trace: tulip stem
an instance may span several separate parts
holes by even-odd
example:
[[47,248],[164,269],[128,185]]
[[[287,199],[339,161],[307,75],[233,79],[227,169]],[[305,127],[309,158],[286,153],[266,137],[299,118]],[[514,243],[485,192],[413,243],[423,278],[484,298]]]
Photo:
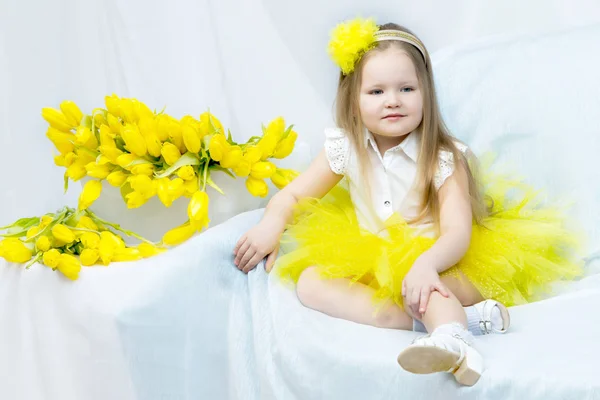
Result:
[[207,184],[208,168],[209,162],[207,162],[204,164],[203,173],[203,184],[202,191],[205,191],[206,185]]
[[110,227],[129,236],[133,237],[139,240],[148,244],[155,245],[155,243],[139,235],[134,232],[121,228],[120,225],[109,222],[100,218],[92,212],[86,209],[85,212],[94,220],[102,224]]
[[25,265],[25,269],[28,269],[36,262],[42,257],[43,253],[44,252],[40,251],[38,252],[37,252],[36,256],[32,259]]

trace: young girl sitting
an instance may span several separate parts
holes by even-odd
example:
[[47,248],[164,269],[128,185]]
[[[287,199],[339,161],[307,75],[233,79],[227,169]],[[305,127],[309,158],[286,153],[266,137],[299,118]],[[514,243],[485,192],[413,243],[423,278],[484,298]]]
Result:
[[[580,266],[569,258],[576,244],[572,236],[562,228],[560,216],[551,210],[525,207],[531,198],[525,186],[491,181],[484,196],[475,168],[476,160],[466,146],[450,135],[440,116],[429,55],[423,43],[410,31],[395,24],[376,25],[372,20],[358,19],[336,26],[328,49],[341,71],[336,100],[337,128],[325,130],[325,147],[308,169],[271,200],[260,223],[241,237],[234,250],[236,267],[247,273],[265,257],[267,272],[273,267],[285,229],[284,241],[296,247],[277,260],[277,273],[296,282],[298,296],[303,305],[338,318],[379,327],[431,332],[413,342],[398,355],[398,362],[405,370],[415,373],[451,372],[460,384],[474,385],[483,371],[482,357],[473,346],[473,336],[506,331],[511,323],[506,306],[529,302],[548,292],[548,284],[559,279],[571,279],[580,274]],[[524,189],[524,197],[516,197],[513,192]]]

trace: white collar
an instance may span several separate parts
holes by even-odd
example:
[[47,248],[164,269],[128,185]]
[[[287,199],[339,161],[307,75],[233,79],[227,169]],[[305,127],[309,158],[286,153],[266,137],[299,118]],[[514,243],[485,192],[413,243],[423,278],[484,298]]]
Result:
[[[409,157],[415,162],[417,162],[420,149],[420,136],[418,132],[413,131],[398,145],[391,148],[387,151],[394,152],[401,150]],[[374,149],[378,150],[377,144],[373,135],[370,131],[366,130],[365,141],[365,145],[369,146],[369,142]]]

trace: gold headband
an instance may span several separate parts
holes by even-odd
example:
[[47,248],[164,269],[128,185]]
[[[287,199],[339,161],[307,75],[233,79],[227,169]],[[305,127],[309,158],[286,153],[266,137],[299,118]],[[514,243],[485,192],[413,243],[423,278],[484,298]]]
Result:
[[419,39],[415,37],[415,36],[405,32],[396,30],[380,30],[376,32],[375,31],[374,35],[377,42],[388,40],[395,40],[404,42],[410,44],[418,49],[422,55],[426,63],[427,60],[424,46]]

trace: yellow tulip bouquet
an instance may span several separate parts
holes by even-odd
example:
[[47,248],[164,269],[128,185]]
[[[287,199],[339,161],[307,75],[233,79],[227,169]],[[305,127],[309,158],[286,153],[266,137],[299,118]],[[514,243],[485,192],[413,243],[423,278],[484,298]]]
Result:
[[[163,245],[170,246],[180,244],[208,226],[209,197],[205,190],[209,186],[224,194],[211,178],[213,172],[222,172],[234,178],[239,177],[245,178],[246,189],[254,196],[266,197],[269,190],[267,178],[280,190],[298,175],[296,171],[276,167],[270,159],[284,159],[293,151],[298,134],[279,116],[262,128],[262,135],[252,137],[245,143],[236,143],[217,118],[207,110],[197,118],[188,115],[178,120],[162,111],[156,112],[137,99],[105,96],[105,108],[95,108],[90,115],[84,115],[76,104],[70,101],[61,102],[60,109],[42,108],[42,116],[50,125],[46,134],[60,154],[54,157],[55,164],[65,168],[64,187],[66,192],[70,180],[75,182],[88,177],[80,196],[77,210],[67,207],[53,214],[47,214],[41,217],[23,218],[8,226],[0,228],[6,231],[0,244],[0,256],[12,262],[32,264],[37,261],[62,272],[71,279],[76,279],[81,267],[77,255],[82,265],[107,264],[113,261],[126,261],[154,255],[163,250]],[[190,198],[187,210],[188,221],[164,234],[161,243],[155,245],[136,234],[98,217],[88,208],[102,195],[102,180],[119,189],[128,208],[138,208],[156,195],[167,208],[180,197]],[[128,247],[119,233],[135,237],[142,242],[138,247]]]

